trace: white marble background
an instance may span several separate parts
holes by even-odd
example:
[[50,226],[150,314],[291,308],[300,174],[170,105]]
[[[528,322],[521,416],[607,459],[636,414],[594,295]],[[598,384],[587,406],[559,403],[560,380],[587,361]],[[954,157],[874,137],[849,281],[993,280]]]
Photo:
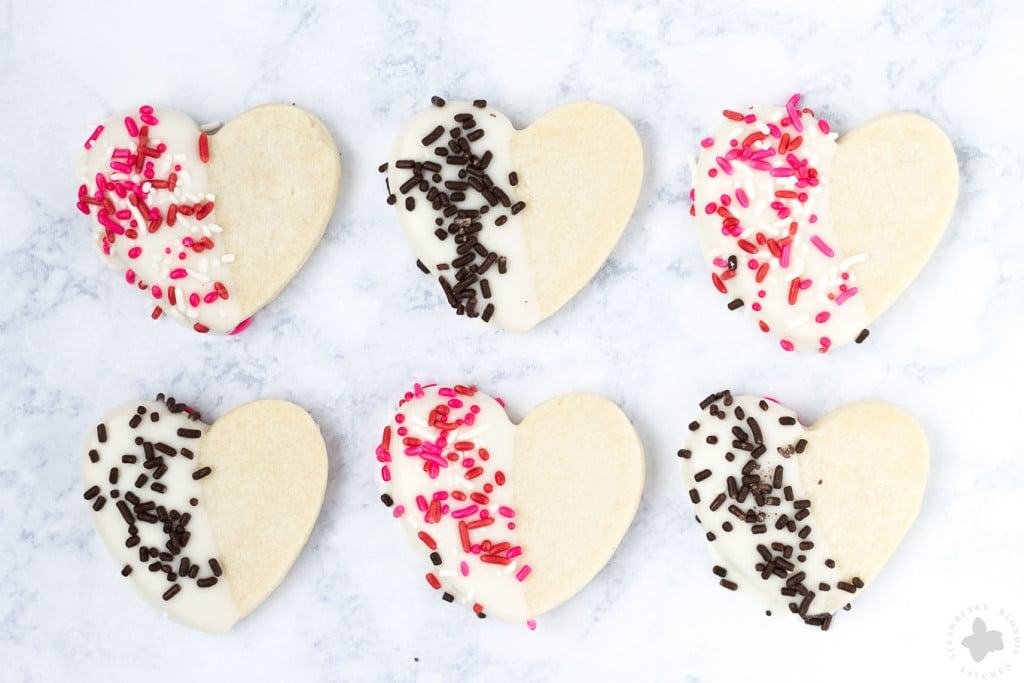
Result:
[[[142,675],[158,680],[733,680],[766,674],[777,680],[966,680],[946,654],[947,626],[965,606],[984,602],[1024,618],[1020,408],[1024,158],[1020,132],[1023,10],[1019,2],[611,2],[174,2],[0,2],[0,515],[0,680],[123,680]],[[922,276],[874,329],[868,344],[824,356],[784,354],[711,289],[688,215],[689,157],[724,106],[780,102],[796,89],[840,131],[892,108],[923,112],[949,131],[962,165],[962,191],[951,227]],[[548,396],[575,389],[606,393],[633,418],[647,448],[648,482],[636,522],[609,566],[575,599],[544,618],[535,634],[444,605],[424,584],[419,560],[378,502],[373,447],[392,403],[413,380],[470,381],[506,398],[517,420]],[[339,205],[321,246],[289,288],[237,339],[201,337],[170,321],[150,322],[145,302],[106,271],[89,247],[87,224],[74,208],[76,155],[97,121],[114,110],[147,102],[174,105],[201,120],[225,120],[254,104],[294,100],[323,117],[342,149],[345,179]],[[556,316],[526,335],[501,334],[450,314],[437,288],[415,270],[375,171],[400,124],[433,95],[487,99],[521,125],[561,102],[589,97],[616,106],[638,125],[646,151],[646,176],[637,211],[624,237],[595,281]],[[109,407],[165,389],[213,417],[254,398],[279,397],[303,403],[321,424],[332,457],[329,491],[318,525],[289,577],[265,605],[228,635],[214,638],[159,619],[124,583],[92,530],[77,480],[82,436]],[[756,605],[718,588],[684,491],[676,455],[700,397],[721,387],[774,394],[810,421],[851,400],[878,397],[905,406],[923,422],[933,447],[931,476],[920,517],[882,576],[826,634],[764,615]]]

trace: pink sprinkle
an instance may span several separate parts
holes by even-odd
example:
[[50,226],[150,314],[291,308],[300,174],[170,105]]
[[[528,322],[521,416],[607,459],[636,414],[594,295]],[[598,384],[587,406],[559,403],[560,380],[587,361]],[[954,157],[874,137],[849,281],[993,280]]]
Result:
[[758,302],[753,302],[751,306],[753,311],[760,311],[762,308],[761,304]]
[[421,495],[416,495],[416,503],[419,510],[424,512],[428,509],[428,505],[426,499]]
[[472,515],[476,513],[480,508],[476,505],[472,505],[459,509],[453,511],[451,516],[456,519],[461,519]]
[[449,494],[445,491],[436,491],[432,496],[432,500],[448,500]]
[[464,561],[460,561],[460,570],[463,576],[467,576],[468,578],[469,572],[469,565]]
[[228,335],[235,335],[240,333],[247,329],[251,323],[252,319],[251,317],[244,320],[237,325]]
[[811,243],[819,249],[826,256],[831,258],[835,256],[834,251],[817,235],[813,235],[810,239]]
[[142,248],[138,246],[135,246],[128,250],[128,254],[129,258],[134,259],[138,257],[142,252]]
[[788,268],[790,262],[791,244],[786,244],[783,248],[781,253],[780,260],[780,266],[783,268]]
[[438,390],[438,395],[446,397],[455,397],[456,395],[453,389],[449,388],[442,388]]
[[388,482],[391,480],[391,476],[389,467],[385,464],[381,469],[381,476],[384,482]]
[[850,298],[858,293],[859,289],[855,287],[846,290],[836,298],[836,304],[841,305]]
[[505,557],[508,559],[513,559],[521,555],[522,555],[522,546],[514,546],[505,553]]
[[154,108],[150,105],[142,105],[139,109],[140,114],[144,114],[148,115],[154,113]]
[[534,619],[530,619],[525,623],[530,631],[536,630],[537,624],[536,620]]
[[753,159],[748,162],[749,166],[755,170],[764,171],[769,171],[773,168],[769,162],[761,160],[753,160]]
[[795,173],[792,168],[781,167],[771,168],[770,175],[774,177],[792,177]]
[[830,127],[827,121],[821,118],[818,122],[818,126],[822,133],[827,134],[830,132]]
[[728,267],[728,263],[720,257],[715,257],[713,260],[713,264],[717,267],[724,268]]
[[701,146],[705,148],[709,148],[713,146],[714,142],[713,138],[709,137],[705,137],[701,142]]
[[794,345],[788,340],[783,339],[780,342],[781,347],[786,351],[794,351]]
[[141,114],[140,118],[144,124],[149,125],[155,125],[159,122],[156,118],[148,114]]
[[504,400],[499,397],[495,397],[495,401],[504,408],[506,407]]
[[813,280],[809,278],[800,280],[799,289],[804,290],[808,289],[813,285]]
[[128,132],[131,137],[137,137],[139,133],[139,130],[134,120],[130,116],[124,118],[124,124]]
[[397,518],[401,517],[405,512],[405,508],[401,505],[397,505],[393,512],[393,516]]
[[749,199],[745,191],[741,188],[737,188],[735,192],[736,199],[742,207],[747,208],[750,206]]
[[82,201],[80,201],[75,204],[79,211],[86,215],[91,215],[90,209],[86,203]]
[[516,574],[516,579],[521,582],[525,580],[530,573],[531,569],[529,565],[524,565]]
[[210,291],[203,297],[203,301],[208,304],[211,304],[219,299],[219,294],[215,291]]
[[818,323],[823,323],[827,322],[830,318],[830,312],[823,311],[818,313],[815,317],[815,321]]
[[713,202],[709,202],[705,208],[705,213],[708,215],[714,214],[717,209],[717,205]]
[[123,163],[111,160],[109,164],[110,168],[117,171],[128,174],[132,172],[132,169],[130,167]]
[[797,110],[796,106],[800,98],[800,94],[796,92],[789,100],[786,105],[786,109],[793,126],[797,132],[802,132],[803,128],[800,118],[800,112]]
[[197,293],[193,293],[189,295],[189,301],[190,305],[194,308],[198,307],[200,303],[200,298]]
[[452,408],[459,408],[463,407],[463,403],[460,399],[454,398],[447,402],[448,406]]
[[515,513],[513,509],[507,506],[500,506],[498,509],[499,514],[505,517],[509,517],[510,518],[515,516]]
[[733,172],[733,168],[730,162],[723,157],[719,156],[716,157],[716,161],[719,166],[726,174],[731,175]]
[[97,140],[104,129],[104,125],[98,125],[94,131],[84,144],[85,149],[87,150],[91,149],[93,142]]
[[136,273],[132,269],[128,269],[125,274],[125,279],[128,284],[134,284],[136,277]]
[[809,218],[809,222],[813,224],[817,222],[818,219],[816,214],[811,214]]
[[181,279],[187,277],[187,271],[183,268],[177,268],[170,271],[169,277],[172,279]]
[[825,336],[822,336],[819,341],[822,348],[827,349],[831,346],[831,341],[829,337]]
[[124,235],[124,228],[120,225],[109,218],[105,212],[101,210],[97,216],[97,220],[105,227],[109,229],[116,234],[120,235]]

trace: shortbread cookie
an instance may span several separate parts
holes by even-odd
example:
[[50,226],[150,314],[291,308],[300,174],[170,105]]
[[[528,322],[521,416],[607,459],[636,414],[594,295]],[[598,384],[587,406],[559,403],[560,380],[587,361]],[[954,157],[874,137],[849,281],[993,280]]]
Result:
[[583,588],[607,563],[631,523],[639,503],[644,479],[643,451],[638,436],[626,416],[609,400],[590,394],[566,394],[542,404],[517,426],[508,419],[503,403],[469,386],[416,385],[400,402],[377,450],[385,491],[381,498],[427,561],[426,582],[447,601],[470,605],[479,617],[490,616],[534,625],[533,618],[561,604]]
[[160,393],[156,400],[128,404],[101,419],[88,439],[83,464],[83,487],[99,534],[122,568],[121,572],[158,610],[185,624],[211,632],[224,632],[256,608],[283,580],[311,532],[323,500],[327,474],[326,448],[316,424],[302,408],[284,401],[257,401],[236,409],[209,426],[200,421],[198,412]]
[[725,120],[713,136],[703,139],[691,194],[699,239],[715,288],[727,297],[729,309],[745,308],[764,332],[776,335],[785,350],[826,352],[850,341],[863,342],[873,321],[888,309],[927,262],[949,223],[958,190],[958,164],[950,141],[935,123],[914,113],[889,113],[868,122],[839,138],[825,121],[799,105],[799,95],[793,95],[784,107],[758,106],[742,111],[723,111]]
[[80,165],[79,210],[91,217],[95,246],[109,267],[123,274],[127,283],[151,297],[153,319],[166,313],[187,323],[198,332],[234,333],[243,330],[252,315],[276,297],[305,262],[318,243],[333,211],[340,183],[340,156],[329,132],[315,116],[291,105],[271,104],[251,109],[215,131],[205,132],[188,116],[173,110],[142,105],[137,112],[120,113],[99,125],[87,141]]
[[707,397],[701,404],[702,415],[690,424],[689,444],[678,453],[683,460],[689,496],[715,559],[714,573],[724,588],[744,591],[762,600],[770,614],[794,614],[806,623],[827,630],[837,609],[845,607],[881,570],[917,516],[928,472],[928,446],[921,428],[910,415],[888,404],[873,401],[850,404],[805,428],[791,411],[769,398],[735,397],[725,391]]
[[621,113],[592,101],[567,104],[548,113],[523,130],[516,130],[508,118],[482,100],[448,103],[435,96],[432,107],[417,114],[399,134],[389,162],[379,169],[387,172],[388,202],[396,207],[400,223],[418,259],[418,268],[438,281],[450,306],[459,314],[479,318],[506,330],[526,331],[557,311],[593,277],[617,242],[635,207],[643,174],[643,156],[638,133]]

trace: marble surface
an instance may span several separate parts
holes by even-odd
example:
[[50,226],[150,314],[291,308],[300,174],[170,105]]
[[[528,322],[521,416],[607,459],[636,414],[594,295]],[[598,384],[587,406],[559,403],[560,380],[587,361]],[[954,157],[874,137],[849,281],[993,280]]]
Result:
[[[1023,63],[1024,9],[1016,2],[672,2],[373,2],[173,3],[174,11],[146,9],[140,3],[24,2],[0,1],[0,231],[0,451],[0,680],[123,680],[143,673],[155,680],[737,680],[766,671],[778,680],[967,680],[947,651],[947,628],[966,607],[983,603],[1024,618],[1024,547],[1020,542],[1021,449],[1012,431],[1024,416],[1013,394],[1021,380],[1023,152],[1015,124],[1024,96],[1016,81]],[[934,117],[953,138],[962,168],[962,192],[948,233],[917,282],[874,328],[869,343],[824,356],[785,354],[711,290],[688,214],[689,158],[724,106],[781,101],[796,89],[840,131],[881,112],[905,108]],[[517,420],[548,396],[576,389],[611,396],[632,417],[647,449],[648,482],[636,521],[612,561],[580,595],[540,621],[538,631],[474,618],[441,602],[423,581],[420,562],[378,501],[373,448],[393,402],[413,380],[472,381],[505,398]],[[89,246],[87,224],[74,208],[76,155],[95,123],[111,111],[145,102],[171,104],[204,121],[225,120],[253,105],[278,100],[297,102],[322,116],[343,150],[344,189],[323,243],[289,288],[237,339],[206,338],[170,321],[150,322],[145,302],[106,271]],[[486,98],[521,125],[561,102],[589,97],[616,106],[636,123],[646,148],[646,176],[635,217],[603,270],[564,310],[528,334],[501,334],[450,314],[434,285],[416,271],[376,172],[402,122],[433,95]],[[299,401],[318,419],[332,464],[327,499],[312,538],[285,582],[258,611],[224,637],[208,636],[162,620],[126,586],[93,531],[78,483],[79,447],[95,419],[113,406],[165,390],[214,417],[252,399],[274,397]],[[931,474],[920,517],[880,578],[826,634],[764,615],[756,605],[716,587],[675,456],[700,397],[721,387],[775,395],[810,421],[851,400],[881,397],[911,410],[927,430],[933,448]]]

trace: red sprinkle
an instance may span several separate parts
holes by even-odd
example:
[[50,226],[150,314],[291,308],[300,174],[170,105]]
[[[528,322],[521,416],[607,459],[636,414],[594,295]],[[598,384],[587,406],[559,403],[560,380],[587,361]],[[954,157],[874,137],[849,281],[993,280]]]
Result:
[[203,163],[207,163],[209,160],[209,147],[207,134],[204,132],[200,134],[198,143],[199,157]]

